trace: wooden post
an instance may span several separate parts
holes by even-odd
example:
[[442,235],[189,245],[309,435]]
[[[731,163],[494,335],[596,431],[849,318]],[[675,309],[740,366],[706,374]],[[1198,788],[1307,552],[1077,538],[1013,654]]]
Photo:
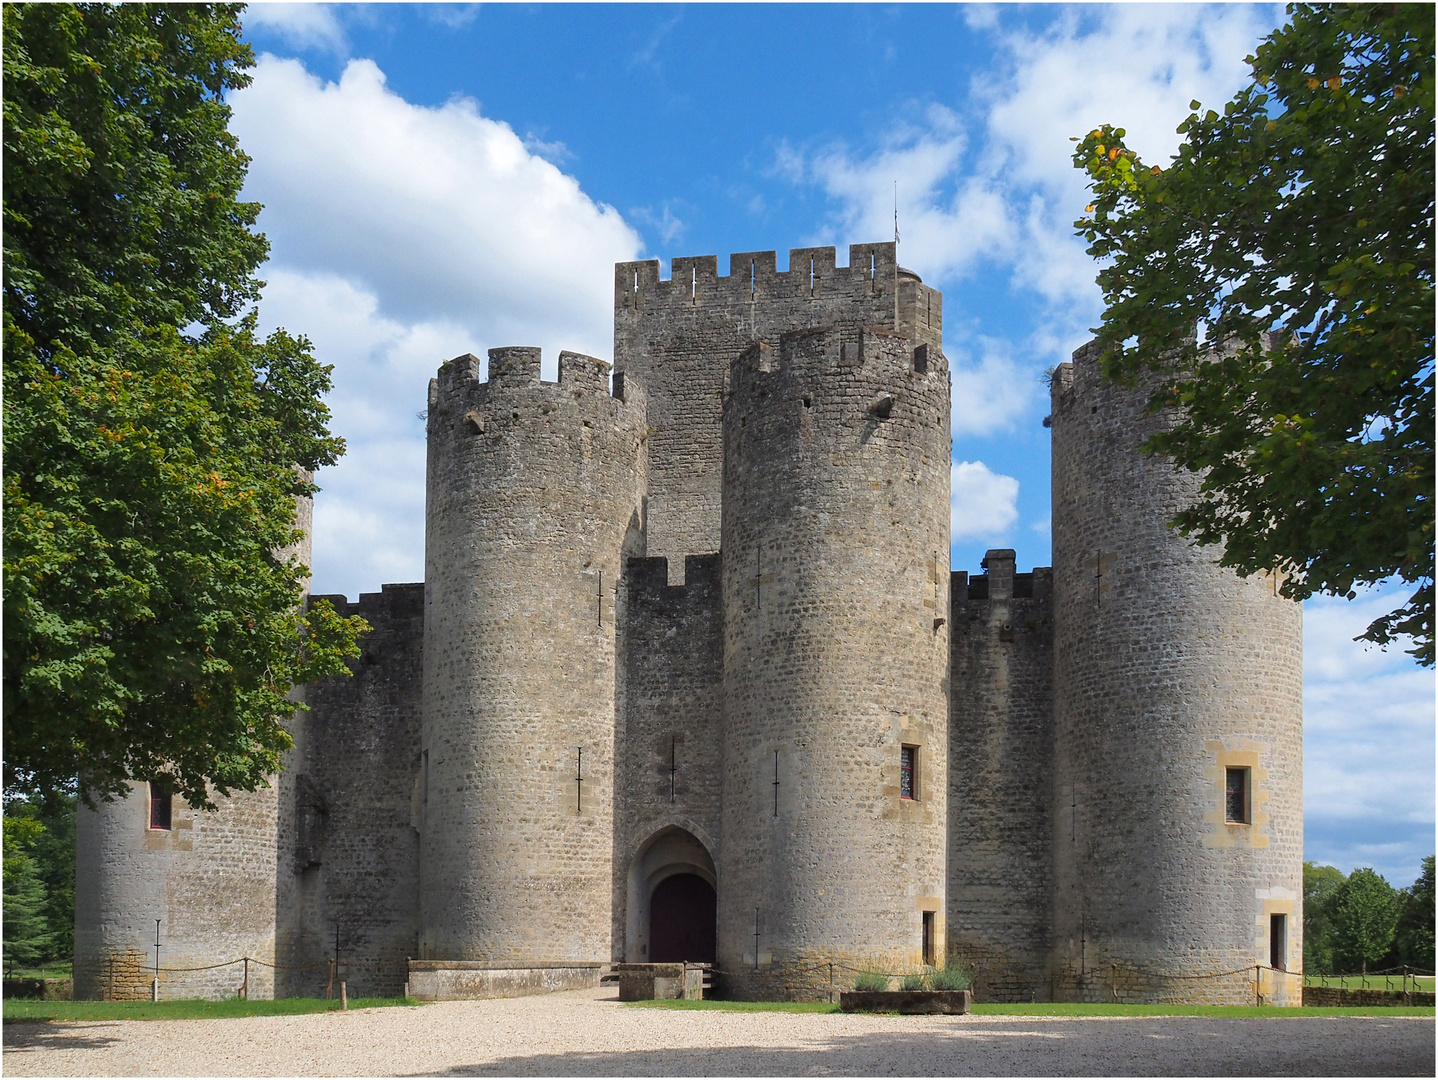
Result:
[[329,979],[326,991],[326,999],[332,999],[335,979],[335,964],[332,959],[329,963]]
[[247,955],[244,959],[244,976],[242,994],[244,1000],[249,1001],[248,985],[249,959]]
[[347,1010],[348,1006],[347,999],[347,983],[344,981],[340,981],[340,988],[341,1006],[342,1010]]

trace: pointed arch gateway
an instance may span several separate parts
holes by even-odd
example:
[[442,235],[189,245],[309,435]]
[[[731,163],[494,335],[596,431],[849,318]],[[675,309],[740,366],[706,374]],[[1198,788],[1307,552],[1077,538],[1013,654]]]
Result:
[[705,845],[689,831],[677,825],[669,825],[652,835],[639,849],[630,865],[628,895],[628,927],[626,959],[633,964],[688,961],[714,963],[716,958],[717,896],[714,863]]

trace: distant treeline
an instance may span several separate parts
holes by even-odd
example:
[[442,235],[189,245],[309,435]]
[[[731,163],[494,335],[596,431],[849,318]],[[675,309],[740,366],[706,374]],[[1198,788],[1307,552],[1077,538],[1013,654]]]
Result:
[[1304,971],[1309,974],[1352,974],[1407,966],[1433,972],[1435,959],[1435,859],[1432,855],[1423,860],[1421,873],[1411,887],[1396,889],[1371,868],[1356,868],[1349,876],[1332,866],[1304,862]]

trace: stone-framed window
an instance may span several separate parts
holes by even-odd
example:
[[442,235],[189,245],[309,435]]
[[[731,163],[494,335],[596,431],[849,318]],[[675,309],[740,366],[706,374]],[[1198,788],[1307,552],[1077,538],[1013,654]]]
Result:
[[1252,823],[1251,769],[1244,767],[1230,767],[1225,768],[1225,821],[1229,823],[1248,824]]
[[149,784],[149,828],[159,830],[170,830],[172,826],[172,794],[152,780]]
[[901,799],[910,800],[917,799],[919,790],[918,783],[919,779],[918,772],[918,746],[905,745],[901,747],[899,795]]

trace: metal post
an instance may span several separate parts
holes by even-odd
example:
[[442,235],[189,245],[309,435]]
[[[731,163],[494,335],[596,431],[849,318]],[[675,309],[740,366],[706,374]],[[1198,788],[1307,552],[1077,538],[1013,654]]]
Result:
[[161,920],[156,918],[156,934],[155,949],[156,953],[154,981],[152,991],[152,997],[154,1001],[159,1001],[159,961],[161,945],[160,936],[160,930]]
[[1261,965],[1255,963],[1255,1006],[1261,1005],[1261,994],[1260,985]]
[[576,814],[582,813],[582,784],[583,780],[582,769],[582,759],[583,747],[577,747],[576,793]]
[[598,572],[597,607],[597,624],[602,626],[602,597],[603,593],[602,580],[602,568]]
[[760,937],[759,924],[759,908],[755,907],[755,930],[754,934],[755,942],[755,971],[758,972],[760,967],[759,952],[759,941]]
[[777,810],[778,794],[780,782],[779,779],[779,752],[776,748],[774,752],[774,766],[773,793],[773,816],[777,818]]

